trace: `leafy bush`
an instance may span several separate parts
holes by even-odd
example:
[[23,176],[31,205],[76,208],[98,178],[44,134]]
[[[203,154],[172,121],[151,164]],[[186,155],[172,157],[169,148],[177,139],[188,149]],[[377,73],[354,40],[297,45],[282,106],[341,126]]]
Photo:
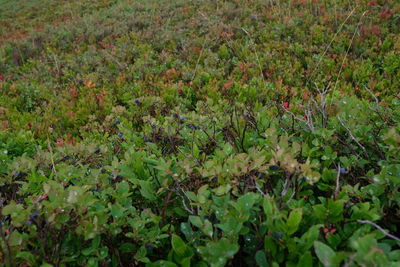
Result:
[[[119,1],[61,2],[59,7],[36,10],[34,4],[15,3],[16,24],[27,30],[24,38],[15,38],[4,33],[18,26],[0,26],[0,35],[7,40],[0,46],[0,263],[6,266],[259,266],[398,266],[400,261],[399,234],[400,139],[399,62],[399,4],[395,1],[334,1],[191,1]],[[27,28],[26,10],[41,17],[47,26],[40,32]],[[63,15],[68,10],[72,19],[58,25],[52,13]]]

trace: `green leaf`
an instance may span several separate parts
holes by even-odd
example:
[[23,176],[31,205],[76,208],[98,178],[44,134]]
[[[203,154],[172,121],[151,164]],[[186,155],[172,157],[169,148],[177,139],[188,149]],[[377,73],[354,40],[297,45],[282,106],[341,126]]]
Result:
[[302,219],[302,209],[300,208],[292,210],[287,221],[288,234],[290,235],[294,233],[298,230],[299,225]]
[[336,266],[336,264],[334,264],[334,258],[336,257],[336,253],[328,246],[321,242],[317,241],[315,241],[314,244],[315,253],[322,264],[326,267]]
[[254,193],[248,193],[238,198],[236,207],[240,210],[238,211],[244,212],[250,210],[258,199],[259,197],[260,196]]
[[202,227],[202,222],[199,216],[189,216],[189,220],[195,227],[196,225],[196,227],[201,229]]
[[304,266],[311,267],[313,266],[312,261],[313,263],[312,258],[312,256],[310,252],[308,251],[301,256],[297,265],[297,267],[302,267]]
[[124,213],[124,211],[125,209],[117,203],[111,206],[111,215],[116,219],[118,219],[122,217]]
[[185,256],[187,249],[187,247],[185,243],[180,237],[176,235],[172,235],[171,244],[174,251],[177,255],[181,257]]
[[221,196],[227,194],[231,189],[231,185],[229,184],[224,184],[226,185],[222,185],[215,189],[213,189],[213,191],[217,196]]
[[226,238],[223,238],[218,241],[211,242],[207,243],[207,246],[202,246],[197,248],[197,250],[202,256],[205,261],[212,266],[218,267],[219,266],[225,266],[227,260],[231,258],[238,252],[239,248],[237,244]]
[[35,257],[32,253],[25,251],[21,251],[17,253],[16,258],[24,259],[27,262],[32,266],[36,265],[35,264]]
[[179,266],[174,263],[169,261],[162,260],[158,260],[160,261],[157,261],[153,263],[148,263],[147,262],[146,267],[177,267]]
[[208,237],[212,238],[213,232],[213,227],[210,221],[206,219],[206,220],[203,221],[199,216],[189,216],[189,220],[193,225],[202,230],[202,232],[208,236]]
[[10,235],[9,239],[8,240],[9,245],[12,246],[18,246],[22,244],[23,238],[22,240],[22,235],[17,231],[14,230]]
[[150,182],[149,181],[139,180],[139,183],[141,187],[140,191],[143,197],[144,197],[150,200],[156,200],[155,192]]
[[257,265],[261,267],[267,267],[268,265],[267,259],[264,251],[262,250],[260,250],[256,252],[255,257]]

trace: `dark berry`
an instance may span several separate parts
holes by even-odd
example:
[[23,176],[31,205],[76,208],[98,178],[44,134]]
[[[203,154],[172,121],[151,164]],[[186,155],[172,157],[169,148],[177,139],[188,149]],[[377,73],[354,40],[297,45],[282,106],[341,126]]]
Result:
[[94,188],[90,189],[90,192],[94,193],[95,192],[99,192],[100,190],[100,188]]
[[172,114],[173,119],[174,118],[178,118],[179,117],[178,114],[174,113],[175,114]]
[[273,165],[268,168],[272,171],[276,171],[280,169],[279,166]]
[[123,134],[119,132],[118,134],[117,134],[119,138],[122,138],[123,136]]
[[283,234],[279,232],[277,232],[273,234],[276,238],[281,239],[283,236]]
[[342,174],[346,174],[347,172],[346,168],[340,168],[340,173]]
[[69,160],[71,157],[70,155],[67,155],[63,157],[62,160],[63,161]]
[[39,213],[37,212],[33,212],[35,213],[30,214],[29,218],[31,219],[29,220],[34,220],[38,217]]
[[197,128],[192,124],[190,124],[186,126],[188,127],[188,128],[192,130],[195,130]]
[[20,179],[26,177],[28,174],[24,172],[18,172],[14,174],[11,176],[15,179]]

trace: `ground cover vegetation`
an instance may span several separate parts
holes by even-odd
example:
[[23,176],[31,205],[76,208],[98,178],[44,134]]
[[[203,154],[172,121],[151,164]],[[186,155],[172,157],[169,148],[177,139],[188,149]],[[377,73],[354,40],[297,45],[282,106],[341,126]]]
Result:
[[332,0],[190,0],[91,0],[87,1],[41,0],[0,0],[0,266],[355,266],[400,266],[400,228],[400,3],[395,0]]

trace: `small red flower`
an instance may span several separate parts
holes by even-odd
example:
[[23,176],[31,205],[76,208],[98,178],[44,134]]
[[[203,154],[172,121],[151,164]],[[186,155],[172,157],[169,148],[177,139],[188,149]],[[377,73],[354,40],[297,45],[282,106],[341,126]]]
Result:
[[289,102],[283,102],[282,106],[283,106],[284,109],[288,109],[290,106]]
[[61,138],[57,138],[55,144],[57,146],[63,146],[64,144],[64,140]]

